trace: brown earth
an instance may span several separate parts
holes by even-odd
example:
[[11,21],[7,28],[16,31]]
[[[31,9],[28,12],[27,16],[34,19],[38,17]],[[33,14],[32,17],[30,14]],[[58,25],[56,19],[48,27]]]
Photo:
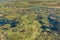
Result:
[[41,5],[50,7],[55,8],[60,8],[60,2],[52,2],[46,1],[48,2],[40,1],[32,1],[34,2],[29,1],[30,4],[40,4]]

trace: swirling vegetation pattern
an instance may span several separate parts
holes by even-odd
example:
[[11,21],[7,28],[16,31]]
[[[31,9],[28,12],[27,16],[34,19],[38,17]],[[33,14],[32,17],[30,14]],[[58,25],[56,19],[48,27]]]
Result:
[[58,0],[54,1],[55,0],[49,1],[50,0],[46,1],[32,0],[34,1],[30,0],[13,0],[15,1],[10,0],[3,2],[1,2],[2,0],[0,2],[0,40],[60,40],[60,5],[56,5],[60,3]]

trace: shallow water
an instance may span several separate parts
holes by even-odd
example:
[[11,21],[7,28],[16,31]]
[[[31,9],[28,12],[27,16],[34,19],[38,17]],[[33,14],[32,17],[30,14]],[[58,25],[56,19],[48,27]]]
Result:
[[9,20],[5,18],[1,19],[0,20],[0,26],[5,26],[3,25],[10,24],[11,26],[12,27],[16,27],[18,23],[18,21],[14,20]]

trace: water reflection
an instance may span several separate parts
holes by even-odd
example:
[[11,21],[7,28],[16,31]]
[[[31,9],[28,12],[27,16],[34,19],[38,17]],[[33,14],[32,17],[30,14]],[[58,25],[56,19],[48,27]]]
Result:
[[0,20],[0,26],[3,26],[9,22],[10,21],[4,18],[3,18],[1,19]]
[[[51,25],[50,25],[51,28],[50,28],[50,30],[56,30],[56,31],[58,30],[58,24],[60,23],[56,19],[52,19],[50,16],[48,16],[48,20]],[[51,26],[52,25],[52,26]]]
[[60,23],[60,21],[59,23],[56,19],[52,18],[50,17],[52,16],[49,16],[47,17],[49,24],[48,23],[49,27],[47,25],[43,25],[46,23],[44,22],[40,19],[39,22],[42,26],[41,28],[45,30],[46,30],[46,28],[50,29],[52,31],[58,31],[59,29],[59,27],[58,27]]
[[3,19],[0,19],[0,26],[4,26],[6,24],[10,24],[11,26],[9,27],[16,27],[18,23],[18,21],[14,20],[10,20],[5,18],[1,18]]
[[16,27],[19,22],[15,20],[10,20],[9,25],[10,23],[11,27]]

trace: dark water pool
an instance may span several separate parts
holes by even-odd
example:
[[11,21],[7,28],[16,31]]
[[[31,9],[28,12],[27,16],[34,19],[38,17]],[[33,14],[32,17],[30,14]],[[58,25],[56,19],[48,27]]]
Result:
[[[41,28],[45,30],[47,29],[45,28],[47,28],[53,31],[58,31],[59,27],[58,26],[60,23],[60,22],[56,21],[58,20],[53,19],[49,16],[47,17],[49,24],[52,24],[48,26],[50,27],[48,27],[45,25],[42,24],[46,24],[40,20],[39,19],[39,23],[43,26]],[[52,26],[51,27],[51,25],[52,25]]]
[[52,25],[54,26],[49,29],[51,30],[58,30],[58,24],[60,24],[56,19],[49,18],[51,17],[49,15],[48,20],[51,25]]
[[3,25],[10,24],[11,26],[9,27],[16,27],[18,23],[19,22],[15,20],[11,20],[4,18],[2,19],[0,19],[0,26],[5,26]]

